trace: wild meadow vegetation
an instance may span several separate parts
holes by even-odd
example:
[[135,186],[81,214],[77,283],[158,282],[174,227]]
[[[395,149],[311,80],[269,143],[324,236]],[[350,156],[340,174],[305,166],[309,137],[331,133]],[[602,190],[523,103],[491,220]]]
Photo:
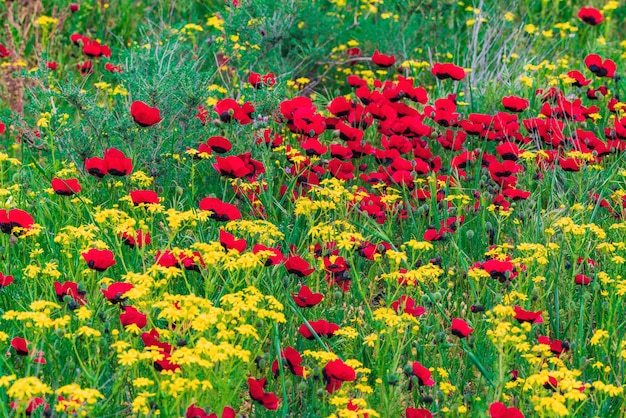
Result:
[[1,0],[0,15],[0,416],[5,417],[431,417],[625,417],[626,281],[626,80],[622,79],[626,49],[626,6],[619,1],[529,0],[496,1],[364,0],[211,1],[119,0]]

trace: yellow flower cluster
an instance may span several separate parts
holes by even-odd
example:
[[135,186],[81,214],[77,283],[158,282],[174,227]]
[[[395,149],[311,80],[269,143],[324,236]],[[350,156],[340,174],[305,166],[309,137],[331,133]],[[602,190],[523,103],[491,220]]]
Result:
[[238,220],[229,222],[225,225],[225,229],[230,232],[235,232],[248,234],[252,237],[255,237],[256,241],[264,243],[270,246],[274,245],[278,241],[284,239],[284,235],[277,226],[268,221],[262,220]]

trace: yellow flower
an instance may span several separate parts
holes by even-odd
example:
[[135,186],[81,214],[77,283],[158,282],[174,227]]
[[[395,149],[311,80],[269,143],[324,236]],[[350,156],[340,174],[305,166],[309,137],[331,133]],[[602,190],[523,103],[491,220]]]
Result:
[[607,331],[599,329],[597,330],[596,330],[594,334],[590,340],[590,345],[594,346],[600,343],[600,341],[604,339],[608,339],[609,335]]
[[81,326],[76,332],[76,334],[80,336],[95,337],[100,337],[101,335],[100,331],[94,329],[87,326]]
[[529,34],[534,34],[538,29],[535,25],[531,24],[528,24],[524,26],[524,31]]
[[86,306],[82,306],[74,312],[76,313],[76,314],[79,319],[83,321],[87,320],[91,318],[93,314],[93,311],[89,310]]
[[50,17],[44,15],[40,15],[36,20],[35,23],[40,26],[49,26],[58,24],[58,19]]
[[52,390],[50,386],[40,381],[37,377],[30,376],[23,378],[17,379],[6,392],[9,397],[22,400],[27,400],[39,395],[43,395],[52,393]]
[[364,338],[364,344],[370,347],[374,347],[375,346],[375,342],[379,339],[377,334],[373,334],[370,334],[365,337]]
[[124,366],[130,366],[137,362],[139,359],[139,354],[140,354],[137,350],[131,349],[130,350],[118,354],[118,358],[119,364],[123,365]]
[[223,20],[216,14],[215,14],[209,18],[206,23],[207,25],[212,27],[220,31],[224,30],[223,24],[224,26],[224,20]]
[[134,379],[133,382],[132,381],[134,387],[142,387],[149,386],[155,384],[153,383],[155,382],[150,379],[142,377],[141,377]]

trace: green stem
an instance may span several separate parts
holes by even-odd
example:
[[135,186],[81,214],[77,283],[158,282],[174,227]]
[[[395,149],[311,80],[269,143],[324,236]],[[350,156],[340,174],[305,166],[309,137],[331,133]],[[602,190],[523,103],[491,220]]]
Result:
[[283,397],[283,401],[282,412],[283,416],[288,416],[289,414],[288,398],[287,395],[285,381],[285,377],[282,360],[281,353],[280,339],[279,338],[278,327],[276,323],[274,323],[274,338],[276,349],[277,355],[278,369],[280,374],[281,380],[281,384]]

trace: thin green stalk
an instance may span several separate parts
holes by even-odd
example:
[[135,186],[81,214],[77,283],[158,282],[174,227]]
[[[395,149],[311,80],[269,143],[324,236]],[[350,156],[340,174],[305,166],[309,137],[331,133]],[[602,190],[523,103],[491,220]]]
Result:
[[289,409],[288,400],[285,382],[285,375],[282,362],[280,341],[277,323],[274,323],[274,339],[276,351],[276,355],[278,364],[278,369],[280,374],[282,391],[283,399],[282,412],[283,416],[287,417],[289,413]]

